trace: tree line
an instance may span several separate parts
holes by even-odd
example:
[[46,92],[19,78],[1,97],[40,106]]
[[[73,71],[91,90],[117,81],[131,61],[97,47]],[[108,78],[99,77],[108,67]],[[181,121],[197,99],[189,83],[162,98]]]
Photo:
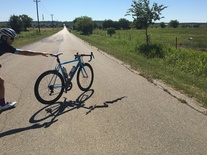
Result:
[[[102,21],[93,21],[92,18],[86,16],[82,16],[75,19],[74,21],[70,22],[54,22],[53,25],[54,23],[53,27],[62,27],[63,25],[63,23],[67,23],[68,26],[75,30],[81,31],[84,34],[88,34],[92,33],[93,29],[100,28],[98,29],[102,29],[115,28],[113,29],[118,30],[122,29],[125,30],[133,28],[142,29],[143,27],[138,26],[137,27],[135,22],[132,22],[124,18],[120,18],[119,21],[114,21],[110,19]],[[7,26],[12,28],[18,33],[22,31],[26,31],[28,29],[26,28],[37,27],[37,22],[33,21],[33,19],[27,15],[23,14],[23,15],[16,16],[18,15],[12,15],[9,20],[4,26]],[[52,22],[48,21],[41,21],[40,23],[40,27],[52,27]],[[179,22],[176,20],[172,20],[168,25],[169,26],[175,28],[179,26]],[[165,28],[167,25],[168,24],[163,22],[161,24],[160,22],[160,27]]]

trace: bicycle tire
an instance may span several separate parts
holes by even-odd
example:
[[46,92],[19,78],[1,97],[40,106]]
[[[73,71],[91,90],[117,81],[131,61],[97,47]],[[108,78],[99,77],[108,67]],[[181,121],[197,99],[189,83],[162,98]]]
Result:
[[[62,76],[58,71],[54,70],[50,70],[41,74],[38,78],[35,83],[34,90],[35,96],[37,100],[41,103],[46,104],[50,104],[54,103],[62,96],[64,89],[64,80]],[[60,88],[54,89],[55,84],[60,86],[58,87]]]
[[[84,66],[84,70],[83,67],[81,67],[78,69],[77,76],[77,84],[80,90],[84,91],[88,91],[91,87],[93,83],[94,78],[94,74],[92,66],[88,63],[85,63]],[[87,73],[87,75],[85,74]],[[86,70],[86,73],[85,72]]]

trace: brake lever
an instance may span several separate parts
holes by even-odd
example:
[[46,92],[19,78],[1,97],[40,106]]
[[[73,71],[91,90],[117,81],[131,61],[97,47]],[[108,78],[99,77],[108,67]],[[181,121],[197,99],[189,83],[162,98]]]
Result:
[[91,52],[90,59],[88,62],[89,62],[93,59],[92,58],[96,59],[95,58],[93,54],[93,52]]
[[91,54],[93,58],[94,60],[95,58],[93,54],[93,52],[91,52]]
[[75,59],[77,59],[79,54],[78,55],[78,51],[74,56],[75,56]]

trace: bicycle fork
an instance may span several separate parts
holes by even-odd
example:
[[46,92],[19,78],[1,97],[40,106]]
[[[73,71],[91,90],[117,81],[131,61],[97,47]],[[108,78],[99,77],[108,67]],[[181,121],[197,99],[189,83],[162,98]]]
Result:
[[83,78],[88,78],[88,75],[83,65],[81,68],[81,73]]

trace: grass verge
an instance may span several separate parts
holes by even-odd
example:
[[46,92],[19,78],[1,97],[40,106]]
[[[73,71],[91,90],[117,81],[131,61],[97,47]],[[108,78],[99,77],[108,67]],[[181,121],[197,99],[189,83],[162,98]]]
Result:
[[52,35],[56,33],[61,29],[58,28],[54,28],[56,29],[45,29],[41,30],[41,31],[39,34],[37,30],[31,30],[23,32],[21,32],[21,33],[17,35],[17,37],[12,45],[13,46],[17,48],[21,48],[23,46],[28,44],[42,39]]
[[[149,80],[154,79],[158,79],[163,81],[175,89],[183,93],[188,95],[189,97],[193,97],[197,99],[204,107],[207,107],[207,78],[206,72],[201,75],[194,74],[186,69],[190,68],[185,66],[190,60],[180,66],[176,66],[177,62],[173,66],[170,61],[166,61],[165,56],[171,55],[166,59],[168,60],[176,60],[181,58],[175,56],[178,52],[182,52],[182,50],[172,49],[172,47],[163,48],[165,54],[164,58],[159,58],[155,56],[155,57],[150,58],[140,52],[140,48],[143,44],[143,41],[138,40],[130,38],[124,39],[120,38],[120,33],[111,37],[107,36],[104,31],[100,31],[97,33],[102,33],[101,35],[96,33],[89,36],[80,35],[78,32],[72,32],[77,36],[82,39],[113,56],[129,64],[134,69],[140,71],[141,75],[149,79]],[[172,58],[172,54],[166,54],[169,52],[168,49],[175,52],[173,59]],[[129,34],[124,36],[130,36]],[[187,51],[184,49],[184,53]],[[187,50],[190,52],[190,49]],[[196,51],[199,52],[201,51]],[[206,66],[201,66],[204,67]]]

